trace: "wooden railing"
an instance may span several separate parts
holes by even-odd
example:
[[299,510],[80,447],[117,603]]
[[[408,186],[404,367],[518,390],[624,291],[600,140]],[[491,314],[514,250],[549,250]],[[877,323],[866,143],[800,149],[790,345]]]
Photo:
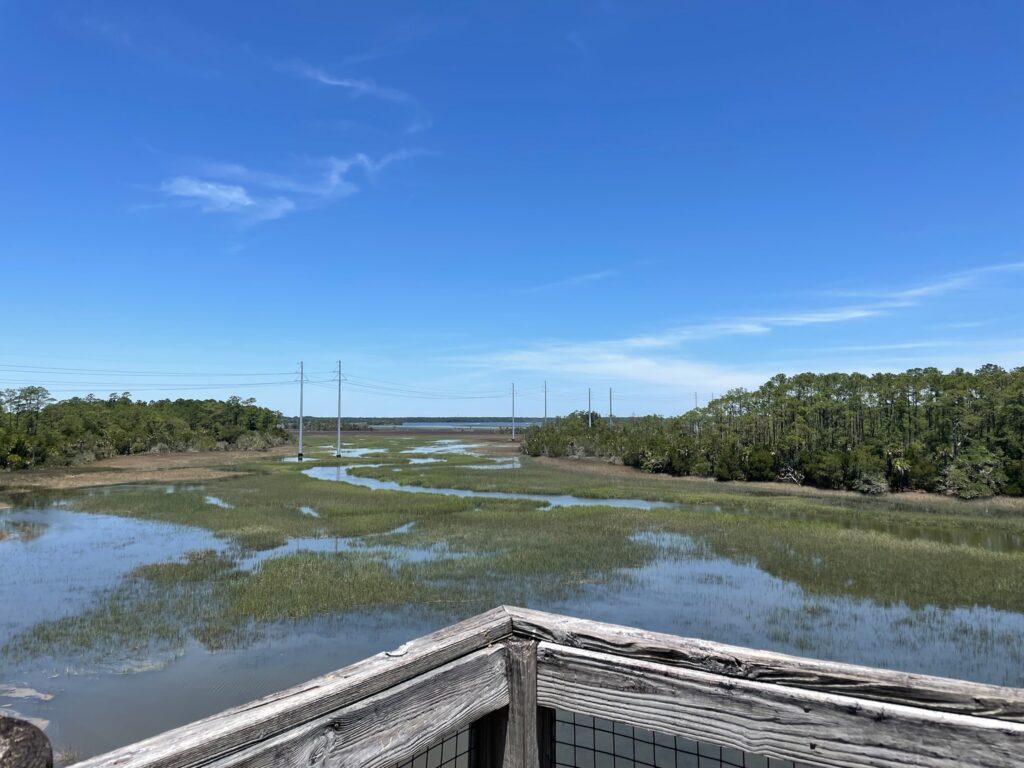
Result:
[[1024,765],[1024,690],[793,657],[503,606],[299,686],[75,765],[81,768],[395,768],[451,733],[472,725],[477,734],[474,768],[550,768],[554,709],[559,709],[770,758],[817,766],[962,768]]

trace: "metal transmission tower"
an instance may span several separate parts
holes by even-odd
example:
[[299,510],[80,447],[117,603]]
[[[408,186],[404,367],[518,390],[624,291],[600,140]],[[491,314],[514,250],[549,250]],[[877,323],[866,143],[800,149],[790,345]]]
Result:
[[337,441],[336,456],[341,457],[342,444],[341,441],[341,411],[342,389],[342,384],[341,361],[339,360],[337,364]]
[[304,363],[300,361],[300,403],[299,426],[299,443],[297,459],[301,462],[303,459],[303,419],[304,397]]

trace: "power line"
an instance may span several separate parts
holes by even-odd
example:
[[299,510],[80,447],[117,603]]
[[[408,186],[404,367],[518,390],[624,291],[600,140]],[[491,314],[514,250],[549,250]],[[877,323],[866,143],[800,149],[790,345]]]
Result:
[[[240,382],[209,384],[196,382],[173,383],[166,387],[152,387],[153,382],[105,381],[61,381],[55,380],[50,383],[60,386],[66,386],[108,388],[122,389],[127,388],[134,388],[136,384],[140,384],[143,388],[158,389],[176,389],[257,386],[275,386],[290,383],[295,383],[296,379],[269,381]],[[0,379],[0,384],[18,384],[28,386],[41,386],[40,379],[25,380],[5,379]],[[44,379],[43,384],[47,383]]]
[[[277,382],[238,383],[209,385],[172,385],[164,387],[135,387],[127,384],[111,385],[89,385],[85,387],[79,387],[72,389],[65,389],[45,387],[48,392],[55,394],[69,394],[80,393],[91,387],[95,387],[99,390],[126,392],[134,393],[139,392],[195,391],[212,390],[236,390],[242,387],[275,387],[294,384],[296,379]],[[39,382],[33,382],[29,385],[39,385]]]
[[403,383],[345,373],[345,379],[350,382],[357,382],[369,387],[395,388],[427,393],[460,395],[465,394],[483,394],[504,395],[504,390],[466,390],[450,388],[420,387]]
[[47,372],[53,375],[78,374],[104,374],[150,376],[173,376],[190,377],[207,376],[211,377],[260,376],[278,376],[291,374],[295,371],[257,372],[202,372],[134,371],[122,370],[35,366],[24,366],[9,364],[0,364],[0,370],[18,373],[43,373]]
[[[10,378],[0,378],[0,385],[46,386],[54,394],[79,394],[91,391],[113,391],[138,393],[155,392],[234,390],[289,386],[300,380],[302,386],[336,390],[343,385],[362,395],[394,399],[432,401],[498,401],[508,397],[508,389],[473,389],[448,386],[431,386],[347,373],[338,365],[336,370],[307,371],[302,364],[299,371],[227,372],[171,371],[107,368],[91,368],[4,363],[0,365],[0,376],[7,374]],[[546,380],[539,384],[515,388],[517,411],[522,402],[534,402],[548,419],[550,403],[558,404],[558,411],[579,401],[567,388],[552,388]],[[679,394],[625,392],[615,389],[613,394],[622,402],[673,403],[682,411],[689,395]],[[588,387],[588,413],[592,413],[592,389]],[[707,396],[694,392],[694,406]],[[609,387],[609,415],[613,414],[612,391]],[[26,375],[40,378],[25,379]]]

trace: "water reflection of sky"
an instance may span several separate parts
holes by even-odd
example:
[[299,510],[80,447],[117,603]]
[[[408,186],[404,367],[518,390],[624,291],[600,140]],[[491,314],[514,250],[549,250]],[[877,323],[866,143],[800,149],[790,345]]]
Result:
[[334,481],[375,490],[385,490],[471,498],[478,498],[537,501],[553,507],[566,506],[606,506],[644,509],[667,508],[678,506],[667,502],[638,499],[597,499],[566,495],[515,493],[492,491],[476,491],[464,489],[438,488],[402,484],[392,481],[369,478],[351,474],[349,470],[383,466],[379,464],[347,466],[316,466],[302,472],[314,479]]
[[[750,563],[717,556],[700,542],[679,534],[645,532],[633,537],[655,549],[652,561],[593,581],[538,575],[527,579],[537,590],[482,579],[481,590],[500,602],[523,598],[531,607],[687,636],[807,656],[1019,686],[1024,684],[1024,615],[980,607],[914,609],[841,596],[815,595]],[[320,617],[262,628],[265,636],[247,646],[210,652],[192,639],[174,655],[153,658],[145,673],[129,675],[66,664],[84,675],[30,662],[14,667],[0,663],[5,679],[54,695],[53,700],[0,698],[0,707],[52,721],[48,733],[58,747],[67,745],[92,755],[327,672],[492,606],[478,602],[418,610]],[[42,620],[80,614],[138,565],[180,559],[190,550],[238,551],[203,529],[106,515],[75,513],[73,501],[0,513],[0,520],[32,530],[32,535],[0,541],[0,583],[4,590],[4,609],[0,614],[0,644]],[[367,554],[393,566],[464,557],[442,541],[413,544],[411,522],[387,533],[361,537],[305,537],[264,552],[239,555],[239,569],[254,570],[270,559],[300,552]],[[1020,537],[997,527],[979,532],[840,513],[823,524],[868,528],[899,537],[1004,551],[1021,551]],[[671,506],[639,500],[612,500],[415,487],[348,474],[353,467],[313,465],[304,474],[369,488],[470,497],[528,499],[562,505]],[[441,463],[445,454],[464,454],[469,447],[459,441],[443,441],[409,453],[410,463]],[[513,468],[519,459],[482,460],[480,468]],[[155,492],[204,491],[202,486],[147,486]],[[294,513],[317,517],[317,509],[296,505]],[[117,489],[92,489],[89,494],[117,493]],[[206,502],[225,504],[219,497],[207,496]],[[803,521],[799,512],[779,514]],[[378,451],[361,447],[359,456]]]
[[3,590],[3,609],[0,613],[0,645],[14,634],[29,628],[40,621],[78,613],[91,605],[97,592],[115,586],[121,578],[139,565],[175,559],[187,550],[224,547],[224,543],[208,531],[191,527],[105,515],[75,513],[62,505],[17,510],[2,514],[5,520],[42,526],[43,532],[32,540],[11,539],[0,541],[0,584]]

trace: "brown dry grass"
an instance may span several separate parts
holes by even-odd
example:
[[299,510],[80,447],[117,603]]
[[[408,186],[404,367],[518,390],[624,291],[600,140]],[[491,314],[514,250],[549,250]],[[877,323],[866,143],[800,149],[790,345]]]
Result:
[[[155,453],[113,457],[77,467],[38,469],[0,474],[0,491],[24,489],[47,489],[62,490],[120,484],[157,482],[164,483],[198,482],[238,476],[246,471],[245,465],[254,461],[279,458],[296,452],[296,444],[285,444],[263,452],[221,451],[171,453]],[[379,433],[381,437],[403,436],[424,438],[451,437],[465,440],[482,446],[481,453],[518,455],[518,442],[513,442],[509,436],[490,432],[426,433],[421,430],[388,430]],[[372,432],[343,432],[345,439],[371,437]],[[307,432],[307,439],[333,438],[334,433]],[[0,509],[9,508],[10,504],[0,500]]]
[[23,474],[7,487],[25,488],[70,489],[120,484],[157,482],[166,483],[195,482],[233,477],[244,473],[198,467],[171,469],[105,471],[76,474],[71,472],[64,474]]
[[[25,489],[70,489],[129,483],[164,482],[169,483],[194,482],[232,477],[244,473],[244,465],[257,460],[279,457],[294,452],[294,446],[283,445],[264,452],[221,451],[145,454],[113,457],[82,466],[65,468],[30,470],[0,474],[0,490]],[[10,505],[0,501],[0,509]]]
[[[685,477],[648,473],[633,467],[610,463],[600,458],[540,458],[545,462],[549,462],[569,472],[607,477],[628,478],[642,477],[649,481],[673,484],[692,490],[704,489],[710,492],[746,493],[765,496],[797,496],[840,501],[844,499],[864,499],[863,495],[852,491],[823,489],[778,482],[721,482],[712,478]],[[969,502],[933,493],[907,492],[890,495],[886,498],[905,504],[931,508],[976,505],[983,504],[991,509],[1024,514],[1024,498],[1001,496],[973,502]]]

